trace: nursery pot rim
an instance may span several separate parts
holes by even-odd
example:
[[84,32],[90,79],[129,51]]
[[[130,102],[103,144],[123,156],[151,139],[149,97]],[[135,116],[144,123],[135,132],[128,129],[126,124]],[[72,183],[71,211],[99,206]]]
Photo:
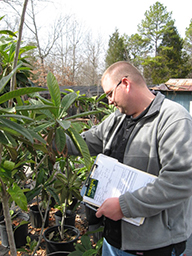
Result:
[[[66,217],[64,218],[72,217],[73,215],[73,218],[76,214],[77,213],[71,210],[67,210],[66,213]],[[59,210],[58,209],[55,213],[56,216],[61,217],[62,217],[62,212]]]
[[77,240],[77,239],[80,235],[80,232],[76,227],[68,225],[64,225],[65,228],[69,228],[73,230],[77,233],[75,238],[73,240],[67,241],[56,242],[48,239],[46,236],[46,234],[49,234],[49,230],[51,232],[50,230],[55,229],[58,227],[62,226],[60,225],[55,225],[51,227],[49,227],[44,231],[43,236],[46,242],[50,243],[50,242],[54,244],[58,244],[58,243],[60,244],[65,243],[63,244],[68,243],[72,243]]
[[47,254],[47,256],[55,256],[53,255],[57,254],[55,255],[60,254],[68,253],[69,255],[70,251],[58,251],[56,252],[52,252]]

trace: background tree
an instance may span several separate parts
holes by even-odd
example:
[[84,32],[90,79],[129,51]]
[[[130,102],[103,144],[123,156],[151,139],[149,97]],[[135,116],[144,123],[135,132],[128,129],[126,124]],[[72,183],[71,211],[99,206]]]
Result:
[[143,64],[144,68],[144,73],[145,77],[149,77],[152,79],[147,79],[148,84],[158,84],[166,82],[170,78],[183,78],[187,76],[189,72],[190,68],[188,64],[188,57],[184,51],[183,53],[183,39],[180,37],[176,28],[174,25],[174,22],[172,22],[165,32],[161,43],[157,49],[157,57],[149,57],[145,60]]
[[77,78],[77,84],[80,85],[97,85],[102,73],[103,73],[104,65],[104,53],[103,49],[104,49],[102,38],[103,37],[94,38],[91,32],[85,36],[84,42],[84,46],[83,51],[82,60],[79,66],[79,70]]
[[167,28],[167,26],[171,20],[171,18],[172,12],[167,12],[167,8],[160,3],[161,2],[156,2],[154,5],[150,6],[149,10],[145,12],[145,17],[138,26],[138,28],[139,34],[143,37],[141,38],[147,42],[148,43],[144,45],[147,47],[145,51],[149,53],[149,54],[153,53],[155,57],[156,55],[157,57],[157,50],[158,46],[161,42],[163,35]]
[[112,64],[117,61],[129,60],[129,55],[127,51],[125,42],[124,37],[120,36],[119,33],[118,29],[116,29],[114,33],[112,35],[109,40],[107,53],[105,63],[106,61],[106,67],[110,66]]
[[[166,48],[163,46],[170,47],[168,42],[170,38],[165,42],[165,35],[170,33],[169,29],[175,24],[171,17],[172,12],[168,12],[166,7],[158,1],[145,12],[145,17],[138,26],[136,33],[132,35],[120,35],[118,29],[109,37],[108,47],[103,46],[101,35],[93,40],[86,29],[86,24],[84,25],[69,13],[65,13],[65,9],[58,8],[61,2],[54,1],[55,8],[62,10],[52,22],[49,27],[45,22],[41,28],[40,25],[41,11],[49,6],[53,2],[48,0],[29,0],[28,8],[26,18],[23,41],[27,42],[30,45],[35,45],[36,49],[32,51],[30,55],[34,68],[35,77],[33,77],[34,82],[40,85],[45,86],[47,72],[51,71],[57,79],[59,85],[85,85],[96,84],[99,79],[104,68],[119,60],[127,60],[131,62],[144,74],[146,79],[149,84],[156,83],[165,79],[163,77],[169,77],[176,75],[177,71],[173,74],[173,70],[171,70],[172,63],[168,64],[169,60],[171,63],[176,57],[176,52],[171,56],[170,51],[174,50],[174,43],[172,48]],[[15,25],[16,20],[12,18],[16,12],[20,15],[23,0],[2,0],[0,9],[5,11],[7,5],[7,15],[6,26],[11,25],[15,27],[14,31],[18,31],[18,21]],[[180,70],[180,76],[185,76],[192,77],[192,74],[188,74],[186,62],[192,66],[192,58],[187,59],[183,53],[179,56],[183,62],[178,62],[177,70]],[[181,50],[191,56],[191,23],[186,32],[185,47]],[[181,46],[178,40],[178,49]],[[162,73],[158,71],[163,68]],[[106,60],[104,65],[102,60]],[[163,39],[164,41],[163,45],[161,45]]]
[[[186,29],[184,43],[184,48],[187,53],[189,56],[189,61],[188,61],[190,66],[192,67],[192,18],[190,21],[189,27],[187,28]],[[190,70],[190,73],[188,75],[189,78],[192,78],[192,70]]]
[[139,69],[141,70],[142,68],[142,56],[145,56],[145,52],[146,40],[141,37],[142,36],[137,33],[136,34],[132,34],[130,37],[126,35],[124,35],[127,52],[129,53],[130,58],[130,62]]

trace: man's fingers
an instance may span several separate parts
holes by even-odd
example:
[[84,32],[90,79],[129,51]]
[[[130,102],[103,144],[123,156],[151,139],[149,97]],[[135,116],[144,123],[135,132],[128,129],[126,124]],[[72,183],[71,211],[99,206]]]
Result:
[[102,217],[103,214],[102,213],[101,209],[99,207],[96,213],[96,217],[98,218]]

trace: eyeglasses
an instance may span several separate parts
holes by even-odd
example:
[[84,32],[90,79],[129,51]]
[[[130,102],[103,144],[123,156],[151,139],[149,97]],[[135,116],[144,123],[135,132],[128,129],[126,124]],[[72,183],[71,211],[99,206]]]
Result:
[[[109,96],[111,98],[114,91],[122,82],[122,79],[124,78],[122,78],[118,84],[110,91],[106,94],[106,98],[109,99]],[[128,77],[129,76],[125,76],[123,77]]]

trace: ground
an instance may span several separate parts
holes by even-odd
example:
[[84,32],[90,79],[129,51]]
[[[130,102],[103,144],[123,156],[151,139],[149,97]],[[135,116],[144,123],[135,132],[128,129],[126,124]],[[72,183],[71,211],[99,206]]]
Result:
[[[77,211],[75,223],[76,228],[78,228],[80,232],[80,236],[81,236],[86,233],[86,232],[88,228],[88,223],[86,219],[84,206],[82,205],[81,204],[77,210]],[[33,228],[29,223],[28,228],[28,230],[30,237],[35,237],[37,238],[39,236],[40,232],[41,229]],[[45,244],[43,238],[42,241],[38,250],[36,254],[34,255],[39,256],[46,256]],[[49,227],[55,225],[55,218],[54,214],[57,210],[53,208],[51,208],[50,212],[49,223]],[[1,245],[1,240],[0,242],[0,256],[10,256],[9,249]],[[24,255],[22,256],[26,255],[26,254],[18,252],[17,256]]]

